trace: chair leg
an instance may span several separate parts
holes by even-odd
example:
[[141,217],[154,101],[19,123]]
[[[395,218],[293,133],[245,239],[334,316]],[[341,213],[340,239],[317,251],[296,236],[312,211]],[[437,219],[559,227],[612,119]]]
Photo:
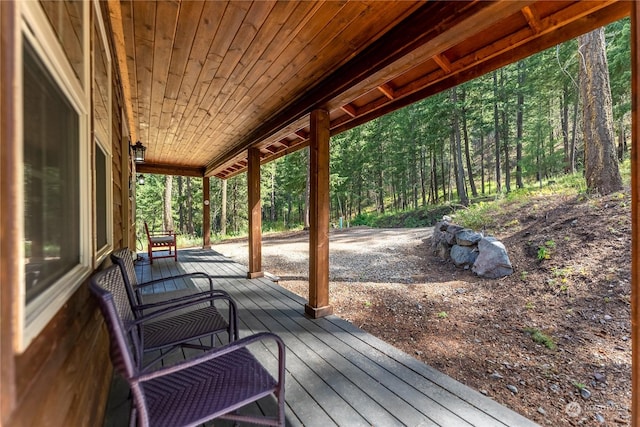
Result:
[[153,253],[152,248],[149,244],[148,249],[148,254],[150,262],[150,264],[153,264]]

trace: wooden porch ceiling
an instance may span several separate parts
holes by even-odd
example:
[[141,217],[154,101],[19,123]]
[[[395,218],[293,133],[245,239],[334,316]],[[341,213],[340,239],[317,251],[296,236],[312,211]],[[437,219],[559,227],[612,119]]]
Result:
[[259,147],[263,164],[308,145],[310,111],[322,107],[330,112],[332,134],[336,134],[628,15],[631,2],[617,1],[470,1],[388,2],[384,1],[244,2],[224,2],[111,0],[109,4],[128,106],[128,118],[132,137],[147,145],[147,162],[138,169],[147,172],[215,176],[225,179],[247,170],[247,147]]

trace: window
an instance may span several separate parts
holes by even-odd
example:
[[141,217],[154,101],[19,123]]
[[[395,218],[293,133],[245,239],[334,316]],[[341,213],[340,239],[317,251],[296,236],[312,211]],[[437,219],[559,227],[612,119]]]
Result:
[[78,227],[80,211],[79,159],[80,137],[79,115],[55,82],[29,43],[25,39],[23,53],[23,117],[24,139],[24,204],[25,288],[27,304],[80,263],[80,231]]
[[113,210],[111,206],[112,199],[111,172],[112,168],[111,155],[111,61],[103,23],[99,11],[99,5],[94,2],[94,12],[93,29],[91,35],[93,50],[92,107],[93,128],[95,144],[94,151],[95,185],[94,189],[95,201],[94,207],[95,217],[95,252],[94,256],[96,264],[102,261],[112,248],[113,240],[112,236]]
[[91,190],[93,182],[91,154],[93,149],[89,131],[90,89],[85,87],[89,77],[89,8],[84,2],[64,1],[74,22],[75,39],[71,45],[81,47],[70,53],[67,36],[57,31],[51,22],[61,23],[51,14],[47,15],[44,9],[52,5],[35,2],[18,2],[22,21],[22,53],[15,58],[21,63],[21,107],[23,168],[21,209],[24,276],[20,282],[20,314],[17,323],[16,346],[21,352],[38,335],[92,271],[92,215]]
[[95,143],[95,160],[96,210],[96,229],[97,243],[96,248],[99,251],[109,244],[108,234],[107,213],[108,209],[107,186],[107,157],[98,143]]

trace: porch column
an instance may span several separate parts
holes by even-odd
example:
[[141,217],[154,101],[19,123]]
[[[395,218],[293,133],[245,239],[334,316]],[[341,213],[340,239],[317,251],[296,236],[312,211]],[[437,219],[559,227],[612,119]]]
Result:
[[203,179],[203,244],[203,249],[211,249],[210,236],[211,225],[210,220],[210,178],[205,176]]
[[329,113],[324,110],[313,110],[310,117],[310,140],[309,144],[310,154],[309,166],[310,170],[310,211],[309,288],[309,302],[305,306],[305,313],[313,318],[317,318],[332,314],[333,310],[329,303],[329,152],[330,126]]
[[254,147],[248,148],[248,169],[247,174],[249,214],[249,235],[248,239],[249,253],[249,270],[247,276],[250,279],[264,276],[261,265],[261,210],[260,187],[260,150]]
[[632,402],[631,425],[640,425],[640,205],[640,156],[639,150],[640,126],[640,56],[638,52],[640,48],[640,5],[636,2],[632,2],[631,11],[631,27],[632,107],[631,187],[632,207],[632,246],[631,291],[632,359],[631,363],[632,381]]

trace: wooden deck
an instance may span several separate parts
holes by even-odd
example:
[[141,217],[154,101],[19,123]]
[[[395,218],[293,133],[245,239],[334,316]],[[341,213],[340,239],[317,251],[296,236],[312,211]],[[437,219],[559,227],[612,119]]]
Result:
[[[146,260],[137,266],[138,277],[143,281],[183,272],[205,271],[213,277],[216,284],[231,294],[238,305],[241,337],[260,331],[271,331],[282,337],[287,346],[286,409],[287,424],[293,426],[443,426],[535,426],[533,422],[393,347],[336,316],[313,320],[304,316],[305,300],[265,278],[246,280],[246,268],[211,250],[192,249],[179,251],[179,263],[169,259],[155,261],[152,267]],[[108,406],[105,426],[126,425],[129,409],[127,385],[115,377]],[[203,284],[178,279],[156,287],[149,299],[170,297],[179,293],[194,292]],[[273,367],[275,359],[265,348],[257,350],[257,356],[269,367]],[[271,411],[275,406],[272,400],[266,399],[247,411]],[[215,426],[228,424],[215,422]]]

